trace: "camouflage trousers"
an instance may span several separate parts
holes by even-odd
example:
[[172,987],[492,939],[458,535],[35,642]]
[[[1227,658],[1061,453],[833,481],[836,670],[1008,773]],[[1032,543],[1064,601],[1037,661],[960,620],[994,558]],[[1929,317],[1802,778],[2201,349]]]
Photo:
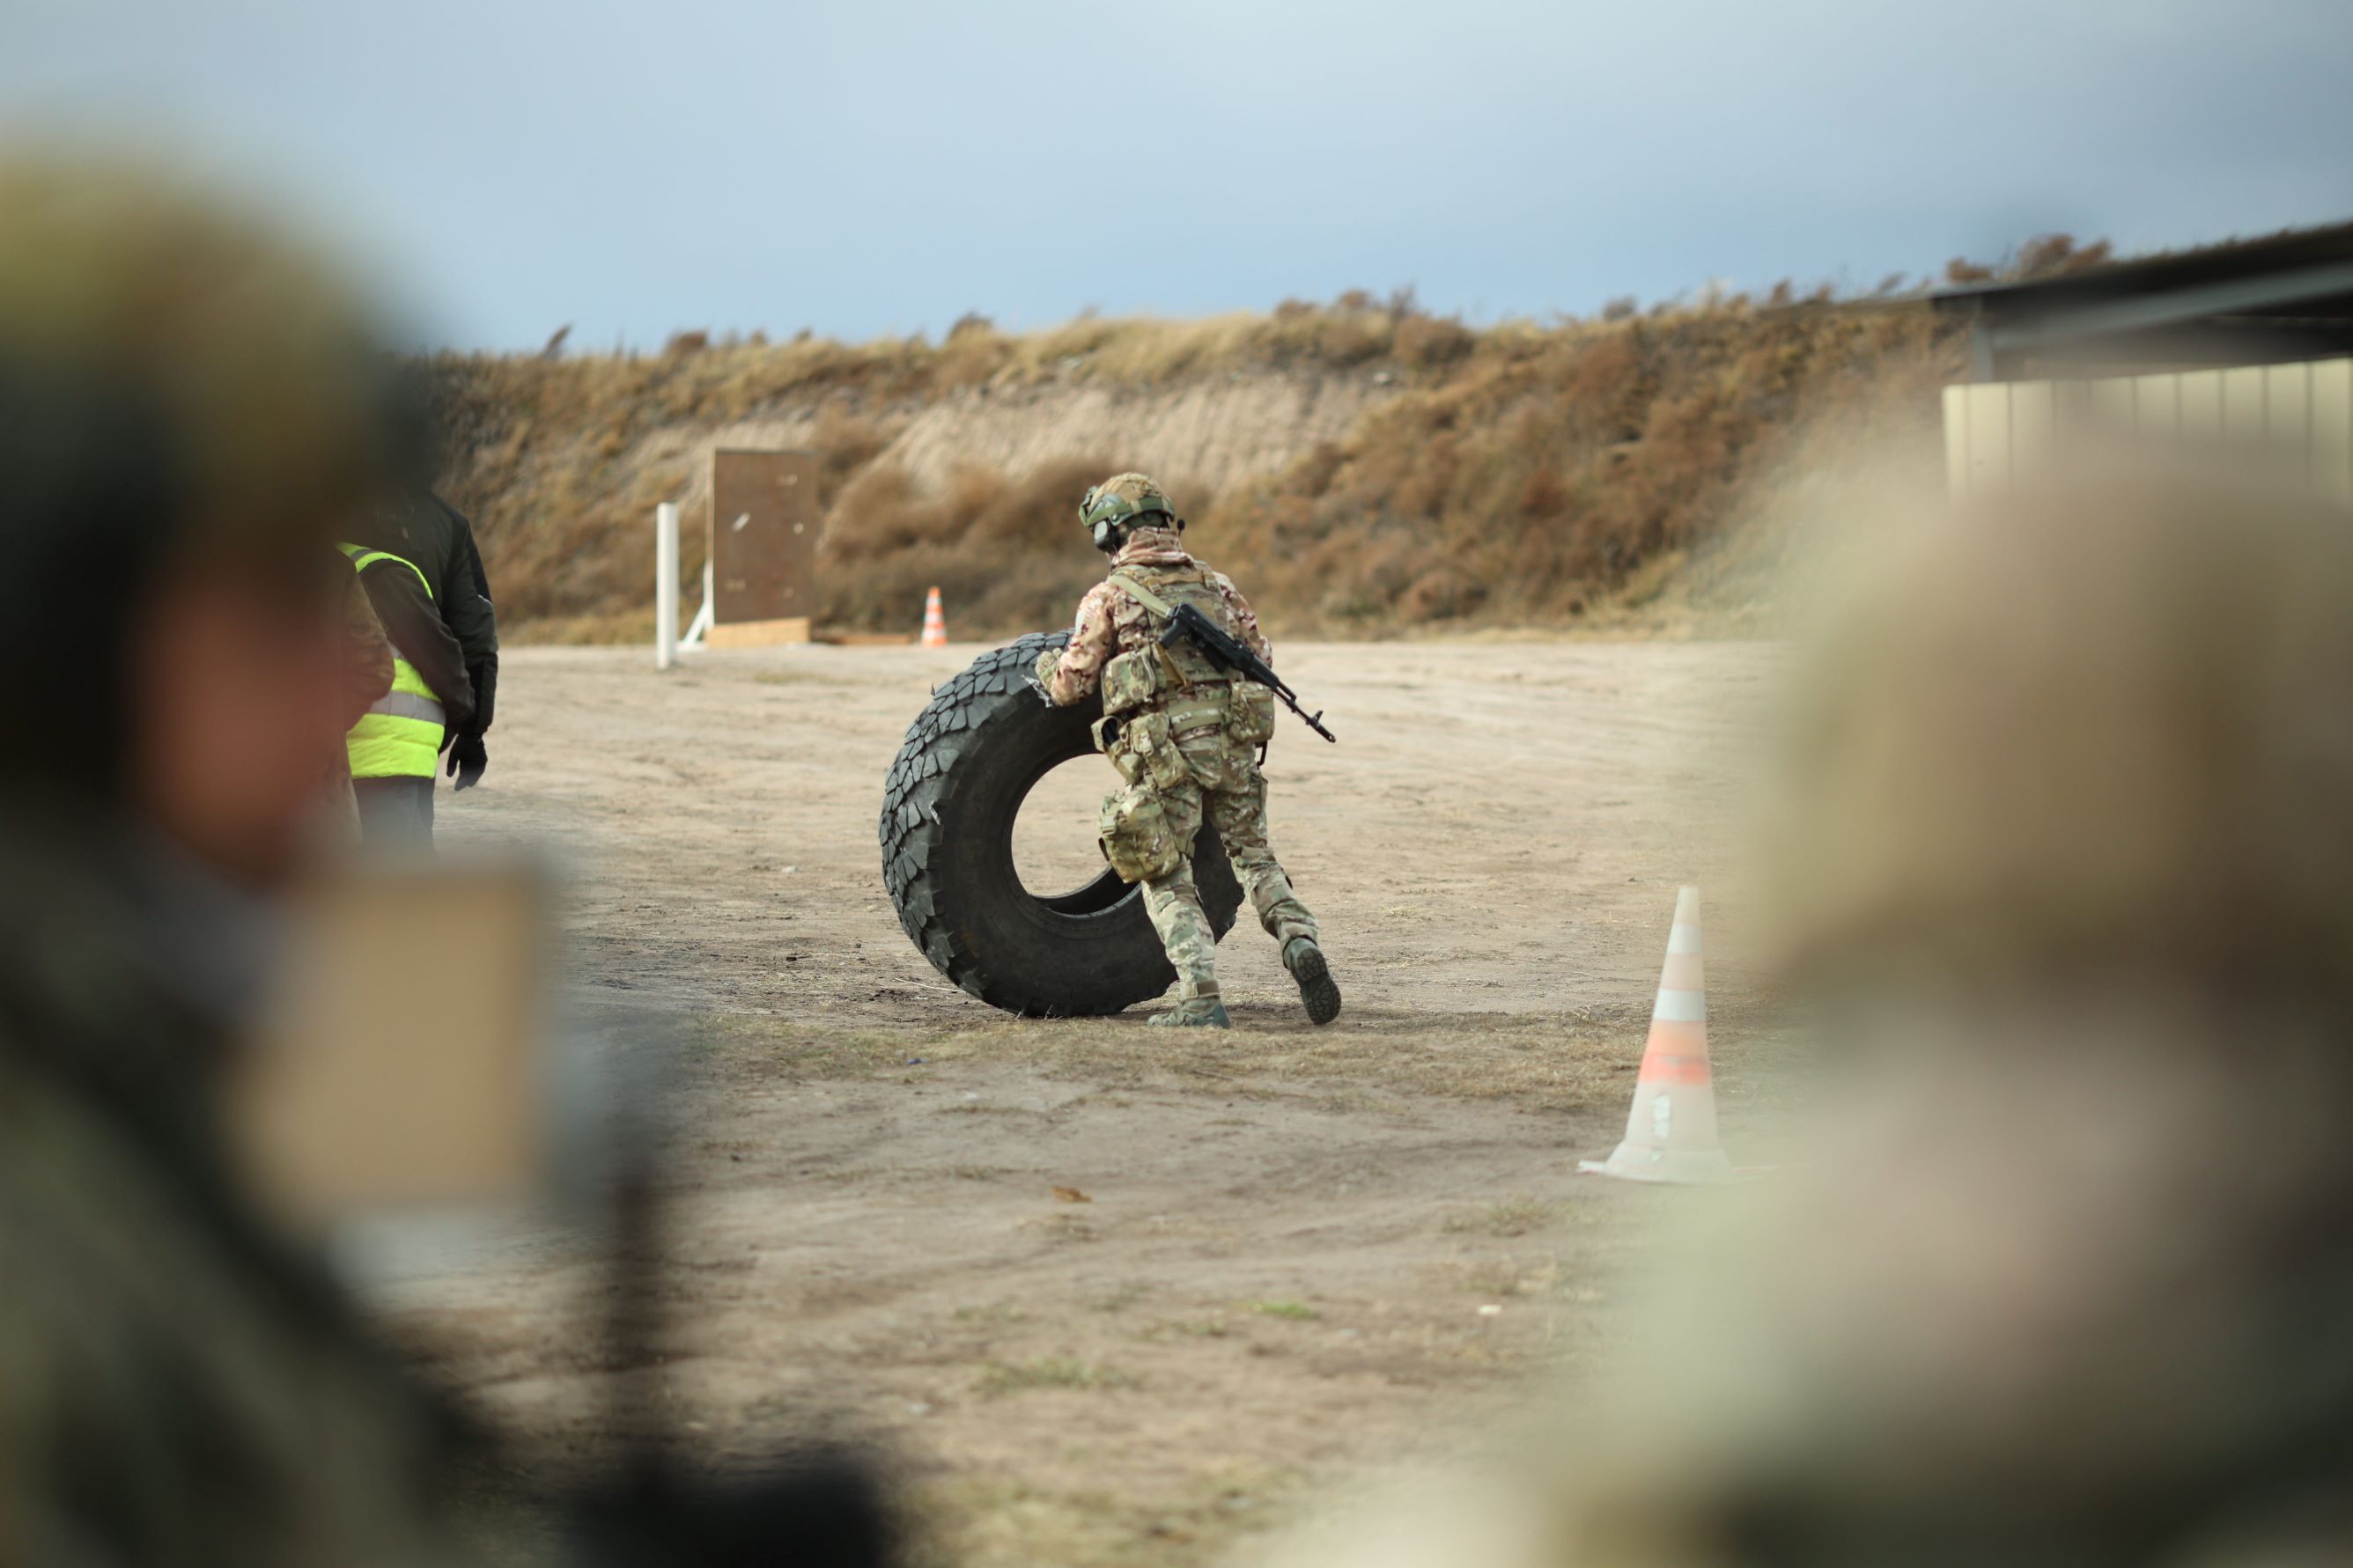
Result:
[[[1188,760],[1196,763],[1194,780],[1155,790],[1172,836],[1186,851],[1173,873],[1143,883],[1145,908],[1178,977],[1178,999],[1219,996],[1215,968],[1216,936],[1201,902],[1193,874],[1191,847],[1205,819],[1216,830],[1264,929],[1282,945],[1298,937],[1315,938],[1319,930],[1314,916],[1299,899],[1270,846],[1266,813],[1266,782],[1250,752],[1212,741],[1224,755],[1213,758],[1187,744]],[[1197,782],[1202,773],[1219,781],[1214,787]]]

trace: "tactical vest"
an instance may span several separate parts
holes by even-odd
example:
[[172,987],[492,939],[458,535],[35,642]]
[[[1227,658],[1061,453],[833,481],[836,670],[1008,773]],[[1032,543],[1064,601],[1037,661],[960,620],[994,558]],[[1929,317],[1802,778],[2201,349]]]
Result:
[[1189,641],[1182,638],[1172,647],[1158,642],[1181,605],[1190,604],[1214,625],[1232,630],[1229,610],[1209,573],[1197,565],[1181,566],[1138,563],[1116,568],[1108,580],[1129,594],[1144,610],[1151,639],[1145,646],[1119,655],[1105,667],[1103,699],[1106,713],[1126,713],[1149,707],[1166,708],[1192,697],[1214,700],[1222,713],[1225,687],[1234,679]]
[[[390,690],[372,705],[347,734],[351,774],[356,778],[434,777],[445,728],[446,711],[437,694],[396,647],[394,651],[394,680]],[[379,562],[391,562],[416,574],[430,599],[431,587],[421,569],[398,555],[348,544],[340,546],[360,574]]]

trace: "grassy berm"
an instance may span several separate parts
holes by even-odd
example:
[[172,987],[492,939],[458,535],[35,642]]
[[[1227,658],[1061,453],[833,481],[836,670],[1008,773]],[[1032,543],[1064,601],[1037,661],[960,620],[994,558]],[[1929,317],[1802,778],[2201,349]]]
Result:
[[[1083,319],[1047,331],[1013,335],[974,315],[935,343],[920,336],[851,345],[803,334],[787,342],[681,332],[659,353],[439,355],[428,365],[449,441],[443,488],[476,519],[510,633],[522,641],[613,641],[650,633],[650,517],[658,500],[688,503],[687,583],[699,582],[711,448],[719,445],[807,447],[822,458],[820,623],[842,630],[913,631],[928,586],[942,586],[959,637],[1004,636],[1060,622],[1101,567],[1074,525],[1074,503],[1084,485],[1119,468],[1144,468],[1164,479],[1189,517],[1196,551],[1235,573],[1277,635],[1388,636],[1423,630],[1698,624],[1754,632],[1770,620],[1762,574],[1777,529],[1749,525],[1785,506],[1790,476],[1862,460],[1932,484],[1939,463],[1937,386],[1959,374],[1961,345],[1918,293],[1797,298],[1786,285],[1763,299],[1719,296],[1641,312],[1622,302],[1592,321],[1510,321],[1478,330],[1419,310],[1409,292],[1195,321]],[[2065,269],[2105,256],[2058,238],[2023,248],[2012,273]]]

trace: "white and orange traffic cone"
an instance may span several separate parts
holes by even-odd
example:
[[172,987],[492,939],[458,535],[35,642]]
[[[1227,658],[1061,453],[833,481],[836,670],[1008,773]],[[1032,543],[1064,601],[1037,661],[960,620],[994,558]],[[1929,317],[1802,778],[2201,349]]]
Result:
[[937,586],[933,586],[928,594],[921,641],[922,646],[927,647],[944,647],[948,645],[941,591]]
[[1626,1179],[1669,1184],[1704,1184],[1731,1181],[1736,1173],[1719,1145],[1707,1040],[1699,889],[1684,886],[1679,892],[1666,956],[1624,1139],[1606,1162],[1581,1161],[1578,1169]]

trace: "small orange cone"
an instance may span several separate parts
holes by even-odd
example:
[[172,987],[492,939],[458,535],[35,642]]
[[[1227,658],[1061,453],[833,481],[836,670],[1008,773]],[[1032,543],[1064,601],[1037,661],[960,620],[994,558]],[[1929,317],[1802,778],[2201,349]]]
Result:
[[926,647],[944,647],[948,645],[941,591],[936,585],[929,590],[920,645]]
[[1702,1184],[1731,1181],[1736,1173],[1719,1145],[1707,1041],[1699,889],[1684,886],[1679,891],[1665,961],[1624,1140],[1606,1162],[1581,1161],[1578,1169],[1626,1179],[1669,1184]]

